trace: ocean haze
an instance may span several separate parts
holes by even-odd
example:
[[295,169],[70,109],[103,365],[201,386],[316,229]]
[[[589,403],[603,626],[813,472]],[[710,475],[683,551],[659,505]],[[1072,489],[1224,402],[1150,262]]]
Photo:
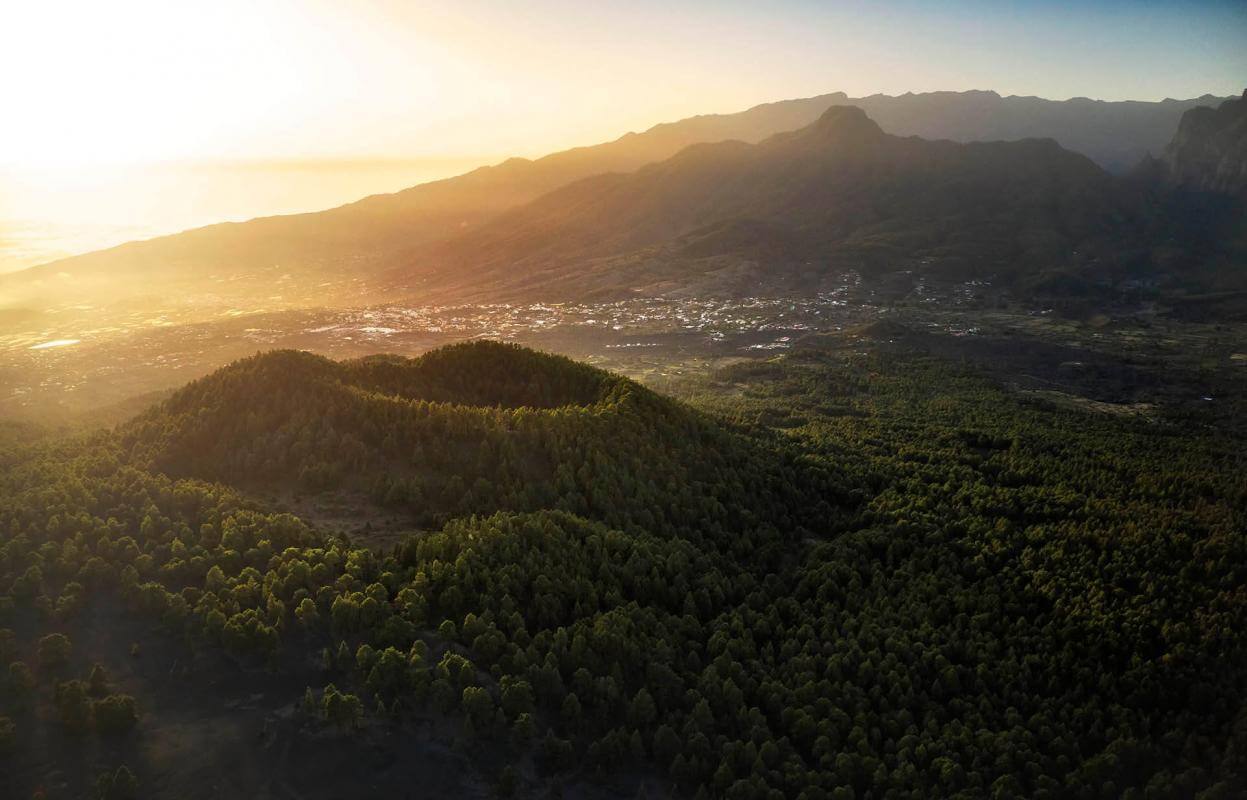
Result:
[[0,167],[0,274],[74,255],[219,222],[248,220],[254,217],[305,212],[336,206],[372,194],[393,192],[417,184],[464,172],[498,158],[465,156],[459,157],[379,158],[165,163],[53,169]]

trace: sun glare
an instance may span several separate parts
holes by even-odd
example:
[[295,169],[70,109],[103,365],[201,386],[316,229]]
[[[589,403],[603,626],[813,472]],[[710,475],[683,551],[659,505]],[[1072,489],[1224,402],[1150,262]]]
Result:
[[[326,120],[314,116],[317,109],[333,106],[349,118],[357,97],[369,95],[369,83],[341,66],[355,63],[373,70],[385,51],[371,45],[372,34],[342,36],[344,20],[331,8],[317,4],[282,2],[251,3],[232,0],[201,4],[125,0],[115,3],[62,2],[10,3],[0,15],[0,69],[9,119],[0,130],[0,163],[34,167],[299,154],[309,141],[323,146],[317,130]],[[402,75],[409,92],[421,95],[421,45],[410,39],[403,59],[413,74]]]
[[879,800],[898,798],[1247,798],[1247,93],[1247,0],[675,0],[0,0],[0,798],[417,797]]

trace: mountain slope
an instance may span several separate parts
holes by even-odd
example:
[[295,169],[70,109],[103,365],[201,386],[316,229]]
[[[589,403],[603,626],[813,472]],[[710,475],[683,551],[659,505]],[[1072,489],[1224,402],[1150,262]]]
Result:
[[736,114],[701,116],[663,125],[604,144],[561,152],[533,161],[514,159],[460,176],[374,197],[327,211],[222,224],[70,258],[0,278],[0,299],[8,306],[38,307],[54,303],[181,305],[191,308],[237,304],[276,306],[349,303],[379,297],[371,276],[403,254],[476,228],[497,215],[578,180],[601,173],[626,172],[670,157],[691,144],[732,140],[758,142],[774,134],[808,125],[834,103],[859,106],[893,134],[972,141],[1055,136],[1064,146],[1084,152],[1112,169],[1135,163],[1148,151],[1158,152],[1172,134],[1182,111],[1211,98],[1153,103],[1106,103],[1081,99],[1061,101],[999,96],[992,92],[941,93],[850,98],[841,93],[761,105]]
[[908,267],[959,278],[1017,275],[1032,267],[1110,268],[1122,257],[1123,232],[1144,226],[1143,207],[1110,176],[1085,157],[1064,150],[1051,140],[961,144],[887,135],[857,107],[845,106],[828,109],[813,125],[752,145],[736,142],[697,146],[633,174],[595,177],[550,194],[475,231],[424,253],[394,274],[409,291],[433,298],[590,297],[707,287],[726,271],[739,270],[768,290],[812,290],[841,270],[894,271]]
[[1242,97],[1226,101],[1216,108],[1198,107],[1184,114],[1177,132],[1165,150],[1162,161],[1168,180],[1181,188],[1247,197],[1247,91]]
[[1138,166],[1129,179],[1136,188],[1154,197],[1161,226],[1157,239],[1162,259],[1179,242],[1185,267],[1176,273],[1169,299],[1174,314],[1193,319],[1241,319],[1247,316],[1247,92],[1243,97],[1226,101],[1216,108],[1199,106],[1186,113],[1175,136],[1159,159],[1148,158]]
[[1175,131],[1183,113],[1195,107],[1213,104],[1223,99],[1210,95],[1189,99],[1154,102],[1127,101],[1109,102],[1079,97],[1059,102],[1037,97],[1001,96],[991,91],[912,93],[896,97],[879,95],[847,100],[845,104],[859,106],[887,132],[898,135],[914,135],[929,139],[949,139],[960,142],[1052,138],[1064,148],[1087,156],[1108,171],[1121,174],[1132,168],[1148,153],[1160,153]]

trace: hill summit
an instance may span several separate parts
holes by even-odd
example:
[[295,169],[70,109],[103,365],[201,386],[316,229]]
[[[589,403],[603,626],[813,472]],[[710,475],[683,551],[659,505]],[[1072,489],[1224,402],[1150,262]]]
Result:
[[[681,536],[727,548],[737,535],[769,537],[755,528],[764,520],[784,520],[783,529],[825,527],[842,492],[827,476],[797,468],[794,457],[775,441],[763,442],[619,376],[564,358],[496,342],[481,341],[445,347],[412,359],[386,355],[342,363],[296,351],[274,351],[237,362],[189,385],[119,431],[123,447],[137,464],[176,476],[203,478],[242,487],[313,492],[367,492],[376,503],[407,512],[417,524],[436,524],[458,515],[554,508],[604,522],[618,528]],[[620,503],[621,494],[638,502]]]
[[829,137],[841,142],[878,140],[884,136],[883,129],[859,107],[835,105],[829,108],[811,125],[805,131],[806,135],[817,135]]

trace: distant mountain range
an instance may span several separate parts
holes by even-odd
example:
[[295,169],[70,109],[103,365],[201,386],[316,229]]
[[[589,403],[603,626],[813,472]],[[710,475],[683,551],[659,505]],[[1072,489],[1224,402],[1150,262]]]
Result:
[[1194,107],[1215,105],[1228,98],[1206,95],[1190,99],[1168,99],[1157,102],[1125,101],[1112,102],[1080,98],[1058,101],[1035,97],[1002,96],[993,91],[938,92],[894,96],[879,94],[854,98],[840,92],[762,105],[739,114],[703,116],[653,128],[641,136],[687,140],[690,135],[699,137],[694,141],[740,140],[753,143],[779,132],[801,128],[817,119],[829,106],[841,105],[859,107],[888,134],[965,142],[1052,138],[1065,148],[1086,155],[1110,172],[1123,173],[1133,168],[1149,154],[1159,156],[1173,136],[1184,113]]
[[696,145],[672,158],[628,174],[610,174],[580,181],[507,213],[476,230],[429,249],[392,273],[392,280],[433,299],[585,299],[681,291],[740,294],[780,291],[811,292],[846,269],[865,274],[908,268],[958,280],[1009,276],[1054,266],[1122,266],[1122,240],[1143,238],[1149,223],[1137,197],[1089,160],[1047,139],[967,144],[888,135],[857,106],[833,106],[812,124],[754,145],[738,142]]
[[[831,265],[900,270],[918,265],[949,276],[1015,275],[1025,268],[1075,272],[1103,283],[1146,270],[1149,241],[1171,234],[1165,216],[1144,202],[1152,186],[1115,180],[1103,167],[1119,170],[1155,151],[1171,165],[1200,163],[1206,125],[1187,123],[1187,141],[1164,151],[1183,114],[1216,97],[1146,103],[1002,97],[991,91],[852,98],[840,94],[762,105],[737,114],[694,117],[596,146],[569,150],[532,161],[519,159],[322,212],[217,225],[80,256],[0,277],[0,298],[9,308],[78,303],[140,308],[155,299],[188,307],[354,304],[395,299],[405,289],[413,302],[553,292],[561,296],[707,288],[759,291],[816,286],[796,265],[815,273]],[[901,137],[916,135],[927,139],[1024,141],[966,145]],[[780,276],[770,284],[757,270]],[[1217,167],[1233,182],[1233,167]]]

